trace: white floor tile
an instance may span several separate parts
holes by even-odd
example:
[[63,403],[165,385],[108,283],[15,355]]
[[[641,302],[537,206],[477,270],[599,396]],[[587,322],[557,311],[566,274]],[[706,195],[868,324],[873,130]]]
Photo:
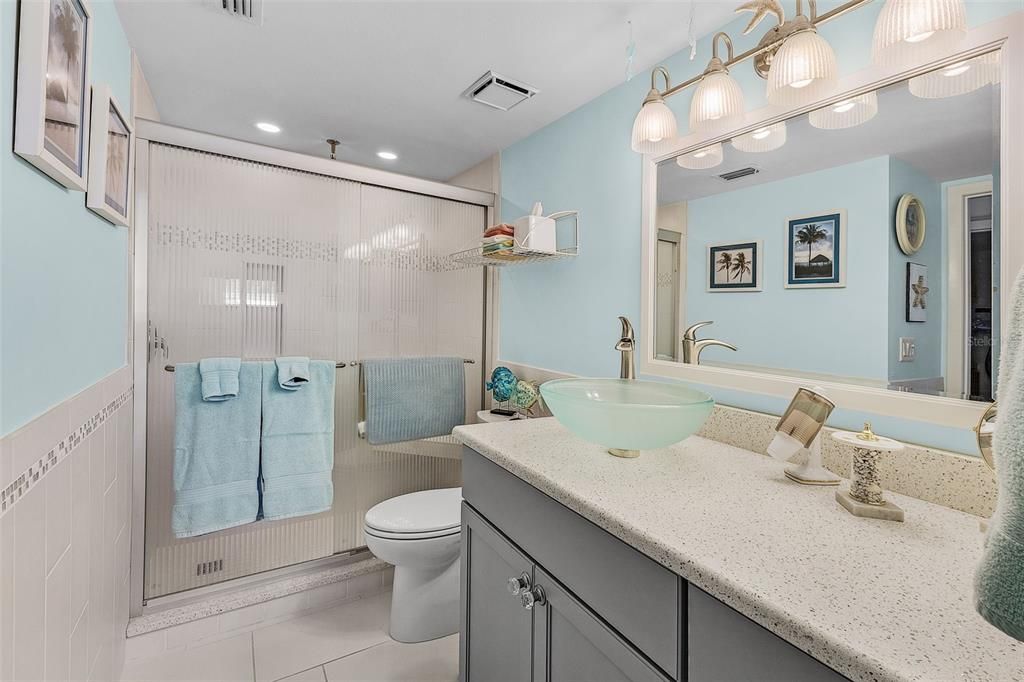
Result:
[[387,620],[391,594],[382,594],[302,616],[253,632],[256,679],[260,681],[273,681],[387,641]]
[[127,662],[122,675],[123,682],[178,681],[201,682],[232,682],[244,680],[253,681],[253,659],[251,634],[247,633],[183,651],[171,652],[152,658]]
[[287,677],[279,682],[326,682],[326,677],[324,671],[323,666],[316,666],[318,667]]
[[436,640],[417,644],[407,644],[391,641],[328,663],[324,666],[328,682],[408,682],[414,680],[418,682],[454,682],[458,677],[459,638],[457,634]]

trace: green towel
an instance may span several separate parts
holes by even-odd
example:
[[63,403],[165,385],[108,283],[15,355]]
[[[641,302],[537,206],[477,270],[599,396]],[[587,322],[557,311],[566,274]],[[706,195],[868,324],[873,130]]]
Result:
[[977,610],[986,620],[1013,638],[1024,641],[1024,269],[1015,282],[1009,318],[1004,331],[998,383],[999,409],[993,443],[997,482],[999,487],[997,507],[987,534],[984,552],[975,577],[975,597]]

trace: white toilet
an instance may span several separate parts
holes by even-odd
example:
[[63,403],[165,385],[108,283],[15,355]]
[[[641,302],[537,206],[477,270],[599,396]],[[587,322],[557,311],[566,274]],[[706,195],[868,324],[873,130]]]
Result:
[[460,487],[416,492],[385,500],[372,508],[365,515],[364,528],[367,546],[375,556],[395,566],[390,625],[392,639],[403,642],[420,642],[453,634],[459,630],[461,491]]

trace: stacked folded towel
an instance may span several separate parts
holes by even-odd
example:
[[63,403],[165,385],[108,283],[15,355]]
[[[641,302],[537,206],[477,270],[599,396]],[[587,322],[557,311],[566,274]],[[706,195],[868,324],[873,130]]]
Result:
[[485,231],[481,244],[483,255],[493,257],[500,257],[510,255],[514,247],[514,229],[512,225],[506,224],[501,224],[492,227]]

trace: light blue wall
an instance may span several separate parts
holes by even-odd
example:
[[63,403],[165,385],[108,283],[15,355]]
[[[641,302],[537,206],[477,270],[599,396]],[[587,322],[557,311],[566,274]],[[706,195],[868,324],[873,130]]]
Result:
[[[628,147],[632,120],[650,84],[646,73],[602,95],[502,152],[501,217],[508,221],[526,213],[534,201],[543,200],[546,212],[580,209],[583,229],[581,255],[571,262],[511,269],[501,274],[500,355],[503,359],[573,373],[607,377],[616,373],[619,361],[612,347],[618,331],[617,314],[640,318],[641,159]],[[831,42],[843,74],[869,66],[872,29],[882,3],[876,2],[822,28],[821,34]],[[971,452],[970,431],[951,432],[925,423],[892,420],[883,432],[910,441]],[[681,52],[663,61],[677,83],[702,72],[710,55],[710,35],[698,41],[698,59],[690,63],[684,46],[684,28],[665,26],[666,31],[679,31]],[[968,23],[973,26],[1024,8],[1024,0],[967,1]],[[710,392],[723,404],[782,412],[783,402],[750,393],[715,390]],[[746,95],[747,108],[754,109],[764,105],[764,81],[756,77],[747,64],[733,70]],[[761,32],[742,37],[745,17],[725,26],[740,52],[754,45]],[[691,91],[670,98],[668,102],[685,128]],[[840,411],[833,422],[840,426],[857,427],[862,416]],[[821,13],[835,6],[837,2],[821,2]],[[785,2],[787,13],[793,14],[794,2]]]
[[[12,152],[13,131],[17,2],[0,1],[0,88],[2,92],[0,134],[4,146],[0,156],[0,374],[0,435],[7,434],[125,364],[125,347],[127,316],[127,229],[113,226],[86,209],[84,193],[67,191]],[[130,48],[111,0],[93,0],[90,5],[94,18],[91,81],[108,83],[122,107],[130,104]]]
[[[940,184],[901,159],[891,158],[889,173],[889,204],[886,220],[888,239],[889,267],[889,306],[888,361],[890,378],[896,380],[933,378],[944,375],[943,341],[945,336],[945,318],[944,275],[946,268],[946,233],[944,227]],[[904,193],[911,193],[918,197],[924,206],[927,222],[925,242],[920,250],[911,256],[906,256],[899,247],[895,234],[896,206]],[[922,323],[906,322],[906,273],[908,261],[928,266],[927,322]],[[898,341],[900,337],[914,337],[917,356],[913,362],[898,362]]]
[[[685,324],[714,319],[715,325],[705,333],[738,346],[738,352],[708,347],[702,359],[885,381],[888,371],[883,337],[863,334],[866,329],[884,330],[886,319],[880,302],[887,300],[886,259],[878,256],[886,253],[889,238],[884,229],[888,205],[888,156],[876,158],[690,201],[687,210],[687,244]],[[846,210],[847,250],[846,284],[845,288],[786,289],[786,226],[788,219],[833,213]],[[763,241],[763,276],[761,292],[707,292],[708,271],[706,248],[709,243]],[[771,343],[764,342],[769,331]]]

